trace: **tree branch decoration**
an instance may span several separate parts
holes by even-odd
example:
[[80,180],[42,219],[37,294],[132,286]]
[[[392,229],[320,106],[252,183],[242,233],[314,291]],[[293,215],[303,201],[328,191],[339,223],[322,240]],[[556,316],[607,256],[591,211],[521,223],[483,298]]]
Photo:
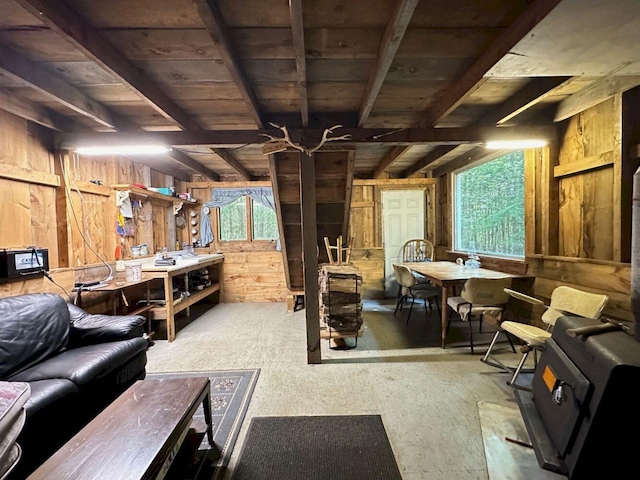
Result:
[[292,141],[290,137],[286,126],[280,126],[273,123],[269,123],[274,127],[280,129],[283,133],[285,137],[278,137],[268,134],[260,134],[269,138],[269,142],[278,142],[283,141],[298,150],[307,154],[307,156],[311,157],[313,153],[321,148],[324,143],[332,141],[343,140],[347,140],[351,138],[351,134],[347,134],[336,137],[329,137],[335,129],[343,127],[342,125],[338,125],[325,129],[321,141],[314,148],[308,148],[300,144],[297,144]]

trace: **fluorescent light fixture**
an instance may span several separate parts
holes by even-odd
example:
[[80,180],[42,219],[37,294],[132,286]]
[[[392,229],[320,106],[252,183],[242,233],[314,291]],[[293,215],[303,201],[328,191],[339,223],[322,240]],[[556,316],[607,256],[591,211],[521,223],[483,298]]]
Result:
[[485,148],[490,149],[517,149],[534,148],[538,148],[543,147],[547,145],[547,141],[543,140],[506,140],[502,141],[487,141],[485,144]]
[[85,155],[89,156],[94,155],[147,155],[167,153],[171,148],[161,145],[123,145],[121,146],[105,146],[83,147],[76,148],[76,152],[81,155]]

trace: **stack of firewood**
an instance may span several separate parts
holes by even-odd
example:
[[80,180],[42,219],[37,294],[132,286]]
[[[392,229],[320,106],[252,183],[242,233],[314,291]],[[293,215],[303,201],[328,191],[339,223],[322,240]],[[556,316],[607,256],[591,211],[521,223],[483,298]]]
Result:
[[362,334],[362,276],[358,268],[350,264],[322,264],[319,269],[319,299],[321,338],[327,338],[354,337]]

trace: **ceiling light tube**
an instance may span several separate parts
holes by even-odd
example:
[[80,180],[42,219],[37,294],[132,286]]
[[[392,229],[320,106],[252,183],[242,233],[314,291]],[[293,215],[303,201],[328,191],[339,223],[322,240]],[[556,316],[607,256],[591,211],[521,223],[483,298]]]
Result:
[[122,145],[120,146],[97,146],[77,147],[76,152],[80,155],[85,155],[89,156],[96,155],[150,155],[167,153],[170,149],[169,147],[161,145]]
[[504,140],[500,141],[487,141],[485,144],[485,148],[490,149],[517,149],[534,148],[538,148],[543,147],[547,145],[547,141],[543,140]]

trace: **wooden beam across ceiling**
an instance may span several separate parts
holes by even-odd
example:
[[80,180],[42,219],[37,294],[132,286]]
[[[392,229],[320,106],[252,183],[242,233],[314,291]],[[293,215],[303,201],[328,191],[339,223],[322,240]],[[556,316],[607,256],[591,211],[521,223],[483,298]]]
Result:
[[493,123],[499,125],[503,124],[524,112],[545,99],[555,94],[559,90],[575,80],[576,77],[544,77],[533,79],[507,100],[498,106],[499,107],[490,114]]
[[289,6],[293,38],[293,46],[295,55],[298,92],[299,97],[302,123],[302,127],[308,127],[309,121],[306,64],[306,54],[304,36],[302,5],[302,0],[289,0]]
[[17,116],[54,130],[61,131],[70,131],[74,128],[66,118],[47,108],[19,97],[6,89],[0,88],[0,104],[2,109]]
[[230,167],[236,171],[244,180],[248,181],[252,181],[252,176],[240,163],[237,159],[235,159],[231,153],[222,149],[218,149],[212,148],[211,151],[215,154]]
[[50,98],[83,115],[88,117],[102,125],[111,128],[117,128],[117,123],[105,106],[93,99],[77,88],[41,67],[34,62],[29,61],[14,51],[0,44],[0,70],[5,75],[22,84],[29,86]]
[[379,163],[374,172],[373,177],[375,179],[379,178],[390,165],[394,162],[399,159],[407,153],[411,148],[411,146],[396,146],[398,147],[393,147],[389,153],[383,157],[382,161]]
[[600,103],[613,96],[640,85],[640,76],[609,76],[600,80],[560,102],[557,108],[554,120],[556,122],[564,120]]
[[[572,81],[574,77],[549,77],[547,78],[536,78],[529,82],[512,96],[486,115],[479,121],[475,123],[475,126],[491,126],[505,122],[524,112]],[[409,168],[402,172],[401,176],[406,177],[413,175],[425,169],[443,156],[453,151],[457,146],[443,145],[435,148]]]
[[248,80],[245,72],[233,51],[228,30],[221,13],[215,0],[193,0],[196,6],[201,19],[204,24],[226,67],[240,92],[242,97],[248,108],[258,128],[264,128],[264,122],[257,98]]
[[368,82],[360,105],[358,117],[358,126],[362,127],[367,119],[378,95],[400,44],[405,34],[407,28],[417,4],[419,0],[398,0],[396,8],[392,17],[386,27],[378,52],[377,59],[377,63],[374,70],[369,76]]
[[89,58],[96,62],[103,68],[119,79],[153,107],[157,111],[164,116],[174,121],[182,128],[186,130],[197,130],[201,127],[186,113],[171,100],[159,87],[149,80],[143,72],[128,61],[124,54],[113,45],[65,3],[58,1],[54,2],[45,0],[15,0],[23,7],[34,15],[51,29],[63,37]]
[[[359,143],[402,145],[425,144],[447,144],[451,145],[481,143],[490,140],[511,140],[538,139],[552,141],[556,140],[556,127],[552,126],[474,127],[411,128],[402,129],[360,128],[344,128],[337,132],[341,135],[350,135],[350,139],[339,142],[344,145]],[[266,134],[277,137],[281,135],[281,130],[270,129],[266,130],[205,130],[192,132],[186,131],[105,132],[77,133],[65,133],[56,135],[65,147],[100,145],[128,145],[133,144],[158,143],[173,146],[204,145],[220,148],[230,148],[253,144],[264,144]],[[292,139],[298,139],[304,134],[308,138],[321,138],[325,131],[320,129],[292,129],[288,131]]]
[[486,74],[495,65],[544,18],[559,4],[561,0],[535,0],[476,60],[471,66],[444,91],[439,101],[428,109],[422,121],[420,126],[431,127],[435,126],[448,115],[487,80]]
[[477,147],[433,170],[433,177],[436,178],[459,169],[466,166],[471,166],[480,161],[487,161],[495,159],[510,153],[513,150],[488,150],[483,147]]
[[171,149],[167,154],[167,156],[197,173],[206,177],[210,178],[215,181],[217,181],[221,178],[218,174],[208,168],[195,160],[185,153],[181,151],[176,149]]

